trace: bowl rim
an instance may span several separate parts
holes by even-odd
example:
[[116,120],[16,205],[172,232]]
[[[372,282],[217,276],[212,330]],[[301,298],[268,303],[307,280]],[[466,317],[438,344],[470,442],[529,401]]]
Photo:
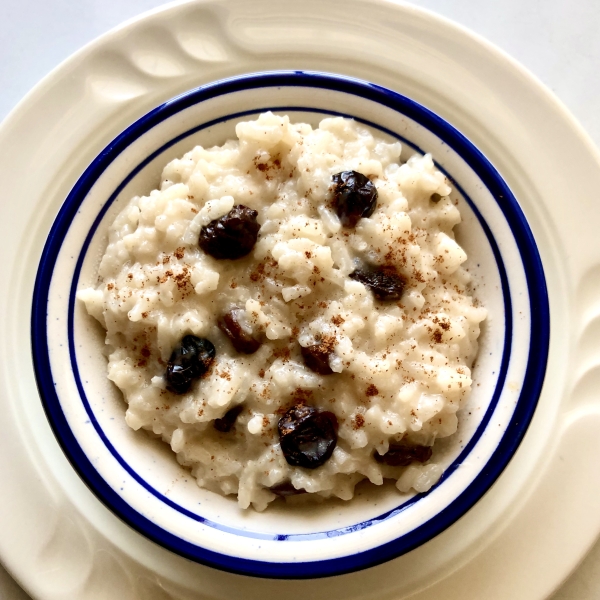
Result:
[[[210,83],[188,91],[162,104],[134,122],[102,150],[75,184],[58,213],[45,245],[35,281],[31,319],[32,331],[32,350],[36,380],[45,411],[58,442],[75,470],[96,496],[113,512],[137,531],[163,546],[192,560],[232,572],[263,577],[292,578],[310,578],[342,574],[366,568],[394,558],[426,542],[457,520],[481,498],[505,468],[517,449],[533,416],[544,380],[550,337],[549,303],[542,263],[533,236],[518,202],[500,175],[487,159],[467,138],[441,117],[409,98],[387,88],[349,77],[312,71],[276,71],[246,74]],[[80,446],[66,419],[52,381],[46,319],[49,289],[54,267],[62,242],[74,216],[95,182],[112,161],[135,140],[166,119],[191,106],[221,95],[244,90],[280,86],[296,86],[313,87],[348,93],[379,103],[409,117],[439,137],[461,156],[494,196],[510,227],[519,251],[527,279],[531,317],[530,345],[527,366],[519,399],[503,436],[484,467],[458,496],[439,512],[413,530],[392,541],[347,556],[314,561],[280,563],[261,560],[253,560],[219,553],[183,540],[147,519],[115,492],[98,472]],[[507,366],[507,344],[510,350],[511,336],[507,325],[501,370],[494,397],[503,389]],[[91,232],[95,230],[119,190],[117,189],[95,219]],[[485,429],[485,419],[460,455],[465,455]],[[499,251],[489,228],[486,233],[498,262]],[[69,310],[72,325],[74,294],[72,289]],[[100,428],[97,432],[107,446],[111,444]],[[440,482],[457,468],[455,460]],[[191,133],[189,131],[170,141],[168,146]],[[501,273],[502,287],[507,287],[506,273]],[[476,214],[484,229],[488,227],[481,215]],[[137,173],[134,168],[122,186]],[[152,156],[162,152],[166,146],[161,146]],[[507,316],[511,315],[509,294]],[[80,380],[78,390],[85,397]],[[204,518],[190,514],[196,521]],[[471,207],[478,213],[476,206],[470,201]],[[335,113],[319,109],[321,113]],[[80,259],[86,254],[83,248]]]

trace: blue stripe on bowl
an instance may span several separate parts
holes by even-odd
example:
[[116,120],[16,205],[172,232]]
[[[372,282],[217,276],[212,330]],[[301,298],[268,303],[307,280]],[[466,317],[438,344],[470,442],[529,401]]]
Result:
[[[318,577],[352,571],[382,562],[418,546],[444,529],[466,512],[485,492],[507,464],[523,436],[535,408],[543,380],[549,343],[549,317],[547,291],[541,263],[533,237],[515,198],[499,175],[483,155],[463,136],[443,120],[411,100],[381,87],[343,77],[307,72],[251,74],[205,86],[167,102],[140,119],[114,140],[94,161],[75,185],[64,204],[48,237],[36,279],[32,316],[32,345],[37,381],[44,406],[59,442],[78,473],[104,503],[120,517],[143,534],[166,547],[194,560],[235,572],[268,577]],[[184,109],[206,99],[249,88],[290,85],[323,88],[354,94],[387,106],[413,119],[430,130],[460,154],[477,174],[497,200],[513,233],[522,258],[528,282],[532,317],[531,340],[537,340],[536,348],[531,347],[522,393],[504,437],[485,467],[462,494],[431,520],[398,539],[373,549],[350,556],[317,562],[297,563],[269,563],[218,554],[182,540],[162,529],[132,509],[99,475],[81,449],[69,427],[53,386],[47,344],[46,313],[49,287],[55,262],[63,239],[78,208],[95,181],[111,162],[134,140],[163,120]],[[144,165],[170,145],[213,122],[196,128],[170,141],[137,167],[116,190],[96,218],[77,263],[69,304],[69,340],[75,375],[82,400],[99,435],[120,464],[145,488],[170,506],[197,521],[239,535],[264,536],[214,523],[179,506],[155,490],[139,477],[118,454],[99,427],[85,396],[76,368],[72,331],[75,286],[87,246],[102,217],[120,190]],[[511,336],[507,328],[502,364],[493,401],[476,433],[461,455],[445,473],[445,479],[457,468],[481,435],[499,397],[508,364]],[[342,529],[303,536],[280,534],[275,538],[281,540],[335,536],[366,527],[391,517],[418,500],[419,496],[377,518]],[[507,278],[495,240],[480,213],[463,191],[459,190],[471,205],[487,235],[498,263],[505,301],[508,328],[511,312]],[[287,107],[294,110],[308,110],[301,107]]]

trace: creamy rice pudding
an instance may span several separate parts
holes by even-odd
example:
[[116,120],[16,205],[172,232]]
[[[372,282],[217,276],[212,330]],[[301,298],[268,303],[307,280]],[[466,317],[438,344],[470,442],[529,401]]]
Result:
[[151,431],[170,445],[180,463],[190,469],[199,485],[224,495],[235,494],[241,507],[262,510],[279,496],[351,499],[357,483],[366,478],[377,486],[392,478],[401,492],[428,490],[443,474],[433,452],[434,441],[456,433],[459,411],[472,385],[470,368],[476,355],[480,324],[487,314],[469,292],[470,274],[461,266],[468,257],[454,239],[453,228],[461,219],[448,182],[427,154],[400,163],[401,143],[384,141],[366,127],[350,119],[325,118],[316,129],[268,112],[236,126],[237,139],[209,149],[198,146],[165,167],[159,189],[131,200],[110,226],[107,249],[100,264],[98,286],[77,292],[89,312],[106,330],[109,378],[119,387],[127,404],[126,421],[131,428]]

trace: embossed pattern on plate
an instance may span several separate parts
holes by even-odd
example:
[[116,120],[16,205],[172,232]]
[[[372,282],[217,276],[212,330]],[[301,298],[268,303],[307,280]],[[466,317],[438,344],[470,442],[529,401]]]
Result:
[[[600,473],[595,462],[600,405],[595,394],[599,355],[592,342],[600,311],[593,276],[600,268],[600,238],[597,234],[597,190],[600,185],[600,162],[595,148],[560,104],[524,70],[490,45],[442,19],[410,6],[377,0],[316,2],[226,0],[175,4],[131,22],[86,47],[37,86],[0,128],[1,176],[8,201],[1,207],[0,242],[5,256],[12,257],[4,270],[4,288],[0,296],[4,411],[0,426],[5,444],[12,449],[11,460],[0,465],[5,488],[14,492],[0,496],[1,558],[35,598],[220,598],[234,597],[242,588],[248,600],[278,594],[290,598],[439,599],[460,597],[503,600],[527,589],[527,599],[545,598],[578,561],[600,530],[600,513],[589,499],[600,493]],[[28,345],[30,304],[35,270],[51,222],[68,190],[99,150],[128,124],[164,100],[200,84],[239,73],[278,68],[325,70],[371,80],[409,96],[443,116],[481,148],[515,191],[534,232],[548,276],[552,330],[549,376],[530,430],[511,464],[489,493],[460,522],[424,546],[393,562],[359,574],[312,582],[255,581],[187,563],[131,531],[103,508],[73,473],[52,436],[37,396]],[[47,576],[47,568],[58,569],[54,577]]]

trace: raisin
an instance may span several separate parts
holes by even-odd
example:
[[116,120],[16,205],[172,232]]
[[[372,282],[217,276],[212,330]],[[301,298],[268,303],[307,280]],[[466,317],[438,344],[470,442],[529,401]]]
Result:
[[209,340],[191,335],[187,335],[182,339],[180,343],[173,351],[167,365],[165,376],[167,383],[167,389],[172,392],[178,394],[184,394],[189,390],[193,381],[199,378],[206,373],[212,362],[215,356],[215,349],[213,344]]
[[238,404],[225,413],[225,415],[221,418],[217,418],[213,423],[214,428],[219,431],[225,433],[229,432],[234,425],[237,418],[243,409],[243,404]]
[[433,203],[437,203],[441,200],[442,196],[441,195],[437,193],[433,193],[430,197],[430,199]]
[[371,216],[376,208],[378,195],[377,190],[373,183],[364,175],[355,171],[345,171],[333,175],[332,180],[334,185],[333,192],[333,205],[341,222],[344,227],[354,228],[360,218]]
[[303,494],[307,491],[303,489],[296,489],[289,480],[284,482],[270,488],[268,490],[281,497],[286,497],[294,495]]
[[229,213],[212,221],[201,229],[199,240],[199,245],[204,252],[218,259],[236,259],[245,256],[251,252],[257,240],[260,225],[257,221],[258,212],[240,204],[233,207]]
[[306,347],[301,347],[301,353],[303,357],[305,365],[310,369],[315,372],[322,375],[327,375],[333,373],[329,363],[329,358],[332,353],[331,350],[327,344],[320,343]]
[[288,464],[310,469],[314,469],[324,464],[331,456],[337,443],[337,436],[338,424],[336,416],[332,413],[327,411],[321,411],[313,407],[302,405],[296,405],[288,410],[278,422],[278,427],[281,449]]
[[403,293],[407,280],[392,267],[385,266],[371,269],[360,269],[356,270],[349,275],[350,278],[360,282],[370,289],[378,300],[385,301],[396,301],[400,299]]
[[388,452],[382,456],[376,452],[374,456],[377,462],[384,463],[390,466],[408,466],[414,461],[423,463],[430,459],[432,455],[432,448],[429,446],[403,444],[397,444],[395,445],[390,445]]
[[218,323],[219,328],[225,333],[232,343],[236,351],[245,354],[254,354],[262,344],[258,341],[243,328],[239,321],[241,309],[233,309],[222,317]]

